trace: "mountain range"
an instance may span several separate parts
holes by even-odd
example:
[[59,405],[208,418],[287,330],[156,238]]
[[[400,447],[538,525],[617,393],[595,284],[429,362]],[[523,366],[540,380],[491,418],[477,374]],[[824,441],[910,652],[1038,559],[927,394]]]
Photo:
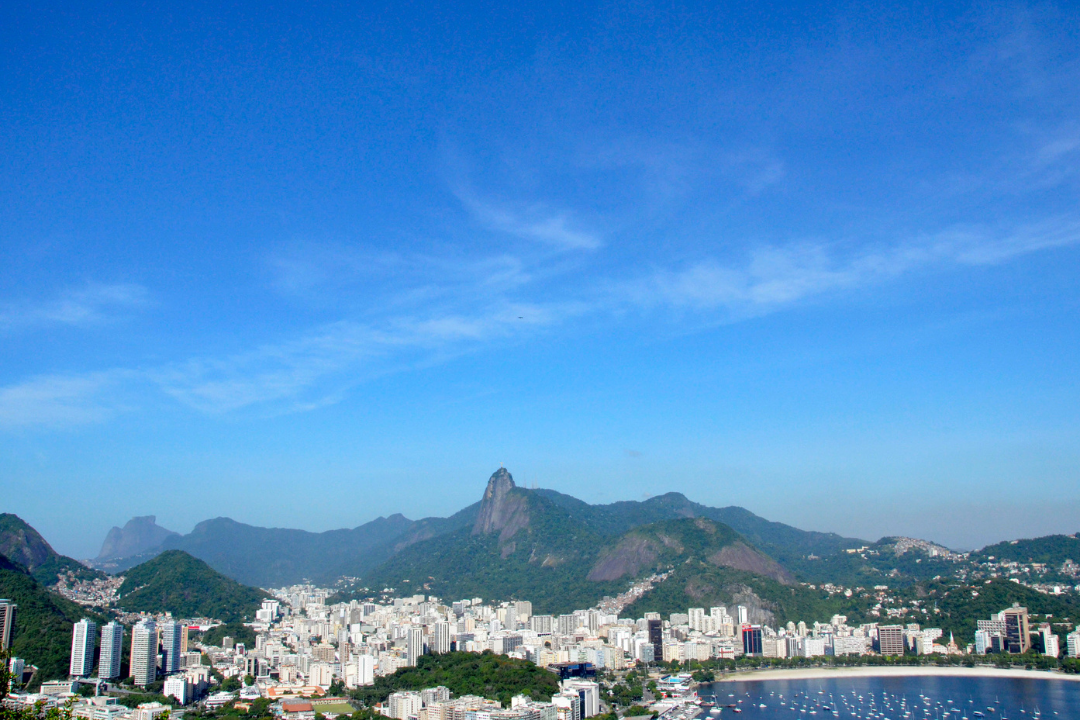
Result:
[[[889,586],[890,601],[933,609],[932,623],[969,641],[977,619],[1017,601],[1058,623],[1080,616],[1080,603],[1072,593],[1057,594],[1002,578],[997,561],[1033,564],[1045,581],[1075,584],[1080,539],[1071,534],[999,543],[964,556],[925,541],[887,537],[874,542],[803,530],[763,519],[739,507],[710,508],[674,492],[644,501],[591,505],[563,493],[517,487],[508,471],[502,467],[490,477],[482,499],[447,518],[407,519],[398,514],[353,528],[320,533],[250,526],[223,517],[203,522],[185,536],[160,527],[153,516],[139,517],[110,532],[95,563],[124,575],[115,609],[219,618],[237,626],[251,617],[266,593],[251,586],[274,587],[309,579],[324,585],[344,580],[344,587],[333,600],[422,593],[448,598],[528,599],[537,613],[559,613],[607,602],[636,583],[635,595],[618,600],[622,616],[639,617],[649,610],[666,614],[721,604],[746,606],[751,621],[772,624],[847,615],[852,623],[880,620],[877,589]],[[36,530],[13,514],[0,514],[0,595],[18,603],[15,651],[48,672],[61,672],[70,639],[71,624],[83,615],[99,618],[49,590],[59,578],[94,579],[104,575],[56,552]]]
[[[225,517],[202,521],[186,536],[152,525],[164,539],[154,548],[140,541],[149,535],[145,518],[136,518],[122,528],[112,528],[97,559],[89,562],[92,566],[116,574],[167,549],[180,549],[206,561],[215,569],[243,583],[261,587],[274,587],[306,581],[330,584],[342,577],[384,576],[378,569],[403,550],[426,540],[474,528],[484,502],[477,502],[446,518],[410,520],[399,514],[379,518],[354,528],[315,533],[302,530],[251,526]],[[625,501],[595,506],[554,490],[529,490],[514,487],[536,510],[537,516],[580,529],[582,542],[599,542],[649,523],[682,518],[708,518],[732,527],[757,548],[796,573],[807,569],[807,556],[829,556],[846,547],[857,547],[867,542],[830,533],[811,532],[767,520],[739,507],[713,508],[690,501],[680,493],[670,493],[641,501]],[[113,548],[134,548],[128,556],[115,554]]]

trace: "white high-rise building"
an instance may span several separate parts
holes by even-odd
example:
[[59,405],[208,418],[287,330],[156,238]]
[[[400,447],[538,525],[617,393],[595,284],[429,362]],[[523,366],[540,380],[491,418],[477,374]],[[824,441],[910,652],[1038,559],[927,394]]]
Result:
[[746,624],[749,622],[748,615],[748,610],[745,606],[739,605],[737,607],[738,621],[740,625]]
[[69,675],[73,677],[89,677],[93,669],[97,637],[97,624],[88,618],[84,618],[73,625]]
[[1068,657],[1075,658],[1080,657],[1080,630],[1074,630],[1074,632],[1070,633],[1066,636],[1066,653]]
[[181,670],[181,654],[183,650],[182,635],[183,625],[173,620],[169,620],[161,624],[161,643],[163,656],[162,669],[165,675],[177,673]]
[[391,693],[388,699],[389,713],[389,717],[401,720],[407,720],[410,716],[419,715],[422,708],[422,701],[420,693],[407,691]]
[[408,629],[406,649],[409,665],[416,666],[419,659],[424,653],[423,632],[423,627],[414,626]]
[[326,663],[314,663],[309,667],[308,678],[309,685],[315,685],[327,688],[333,683],[333,670],[330,664]]
[[173,697],[178,701],[180,705],[187,705],[191,698],[191,685],[186,677],[182,675],[176,675],[165,680],[163,690],[164,695]]
[[580,701],[581,717],[586,718],[599,714],[600,708],[599,686],[596,682],[581,680],[567,680],[562,682],[562,690],[564,694],[572,693],[577,695]]
[[119,677],[120,673],[123,638],[123,625],[113,621],[102,627],[101,632],[100,656],[98,666],[98,678],[106,680]]
[[695,631],[704,632],[704,622],[705,612],[704,608],[689,608],[688,613],[688,623],[690,628]]
[[444,622],[438,622],[434,625],[434,629],[430,650],[434,653],[446,653],[450,652],[451,638],[450,627],[448,623]]
[[357,685],[364,686],[372,685],[374,682],[375,658],[370,655],[359,655],[356,660],[357,680],[356,678]]
[[135,685],[142,687],[152,684],[156,680],[158,647],[157,646],[157,625],[151,620],[143,620],[136,625],[132,631],[130,670]]

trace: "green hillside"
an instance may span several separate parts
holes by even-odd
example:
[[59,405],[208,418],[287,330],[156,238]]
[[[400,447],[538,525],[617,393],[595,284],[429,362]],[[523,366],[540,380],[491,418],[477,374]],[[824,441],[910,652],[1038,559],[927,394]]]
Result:
[[0,558],[0,597],[10,599],[18,606],[11,653],[40,668],[34,683],[68,676],[72,625],[84,617],[89,617],[100,624],[108,621],[94,613],[88,611],[48,590],[23,568],[4,558]]
[[351,696],[369,707],[386,699],[393,692],[401,690],[419,690],[441,685],[447,687],[455,697],[465,695],[476,695],[500,701],[508,708],[513,695],[524,694],[538,700],[549,700],[559,689],[556,675],[528,661],[495,655],[489,651],[482,654],[461,652],[422,656],[415,667],[403,668],[388,676],[376,677],[374,685],[360,688],[351,692]]
[[620,535],[635,527],[669,520],[691,518],[707,518],[731,527],[755,547],[769,555],[798,575],[814,579],[818,568],[808,557],[823,557],[835,555],[845,548],[865,545],[866,541],[843,537],[837,534],[802,530],[782,523],[767,520],[743,508],[736,506],[716,508],[693,502],[680,493],[671,492],[642,501],[621,501],[604,505],[591,505],[566,494],[544,489],[537,492],[566,510],[574,519],[601,535]]
[[[949,580],[929,583],[924,588],[927,602],[935,607],[934,625],[942,628],[945,633],[954,632],[958,643],[969,643],[974,641],[977,620],[986,619],[1016,603],[1027,608],[1037,621],[1046,620],[1046,616],[1050,616],[1049,621],[1055,624],[1054,632],[1067,633],[1080,619],[1080,599],[1074,594],[1050,595],[1001,578],[972,585]],[[1061,641],[1064,648],[1064,637]]]
[[473,527],[463,529],[406,547],[363,580],[370,589],[395,588],[398,594],[425,593],[447,598],[480,597],[491,600],[529,599],[535,612],[556,614],[594,605],[602,596],[622,593],[632,580],[695,560],[708,568],[741,572],[764,581],[762,592],[774,593],[780,587],[785,598],[794,579],[786,569],[756,549],[729,526],[702,517],[667,520],[633,528],[613,538],[594,531],[576,511],[542,493],[516,487],[505,469],[492,476]]
[[999,561],[1004,560],[1024,562],[1044,563],[1058,569],[1066,560],[1071,560],[1075,563],[1080,563],[1080,539],[1075,535],[1050,535],[1032,539],[1025,539],[1003,542],[987,546],[973,553],[971,558],[986,562],[991,556]]
[[48,586],[54,585],[58,579],[58,575],[70,572],[80,579],[89,579],[105,577],[100,571],[94,570],[71,558],[57,553],[35,529],[15,514],[3,513],[0,517],[0,554],[26,569],[41,583]]
[[591,582],[586,577],[602,538],[573,521],[550,501],[523,488],[512,488],[507,497],[509,501],[520,503],[521,517],[527,517],[527,523],[512,532],[474,533],[474,528],[464,528],[417,543],[400,551],[372,573],[364,577],[365,584],[371,588],[394,587],[401,594],[424,592],[445,597],[473,597],[532,600],[535,611],[558,613],[592,605],[603,595],[621,592],[626,582]]
[[737,604],[749,608],[751,622],[768,624],[774,626],[802,620],[811,623],[815,620],[826,622],[835,614],[846,614],[851,622],[865,621],[865,604],[857,598],[850,599],[838,594],[832,596],[821,590],[811,590],[801,585],[784,585],[773,579],[749,572],[713,566],[706,562],[695,560],[677,567],[669,578],[656,586],[624,611],[622,615],[629,617],[642,617],[645,612],[658,612],[665,618],[672,613],[685,613],[690,606],[707,608],[718,605],[726,606],[732,615]]
[[253,619],[256,611],[267,594],[260,590],[242,585],[212,569],[207,563],[179,550],[169,550],[126,572],[119,591],[120,595],[119,606],[129,612],[170,612],[177,617],[209,617],[229,622]]

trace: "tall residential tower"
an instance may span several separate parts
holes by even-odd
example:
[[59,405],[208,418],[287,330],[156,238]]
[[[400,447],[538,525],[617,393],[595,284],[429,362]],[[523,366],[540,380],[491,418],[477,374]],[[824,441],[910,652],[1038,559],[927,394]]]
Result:
[[88,618],[84,618],[73,625],[69,673],[73,677],[89,677],[93,670],[97,636],[97,624]]

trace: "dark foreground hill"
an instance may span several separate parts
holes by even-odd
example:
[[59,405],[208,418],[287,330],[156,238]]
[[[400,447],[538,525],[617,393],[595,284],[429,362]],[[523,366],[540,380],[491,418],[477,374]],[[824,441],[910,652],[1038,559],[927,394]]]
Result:
[[100,624],[104,619],[46,589],[23,567],[0,556],[0,597],[10,599],[17,607],[11,653],[40,668],[34,682],[66,676],[68,672],[72,625],[83,617],[89,617]]
[[91,579],[104,576],[100,571],[94,570],[71,558],[57,553],[35,529],[15,514],[3,513],[0,517],[0,555],[28,570],[41,583],[48,586],[56,584],[59,575],[70,573],[81,579]]
[[212,569],[207,563],[179,550],[169,550],[126,572],[119,590],[120,596],[119,607],[130,612],[171,613],[177,617],[209,617],[229,622],[252,620],[262,600],[269,596],[265,592],[239,583]]

